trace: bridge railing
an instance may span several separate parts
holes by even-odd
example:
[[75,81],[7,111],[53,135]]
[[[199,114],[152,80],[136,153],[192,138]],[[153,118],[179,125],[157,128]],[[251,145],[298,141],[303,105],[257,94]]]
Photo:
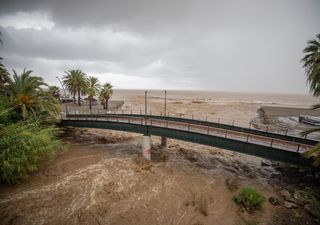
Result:
[[[263,124],[257,123],[252,120],[248,121],[245,120],[217,117],[209,115],[200,115],[177,113],[167,112],[165,116],[164,113],[160,111],[157,112],[153,111],[149,111],[147,115],[152,116],[169,117],[187,119],[191,119],[204,122],[210,122],[227,125],[243,128],[261,131],[269,133],[279,134],[292,137],[302,138],[300,134],[291,130],[289,126],[275,125]],[[134,115],[145,116],[144,111],[140,109],[141,110],[118,110],[110,111],[99,109],[101,110],[94,110],[68,111],[69,115],[73,114],[80,115],[90,114],[93,115],[97,114],[98,115],[120,115],[118,114],[125,115]],[[307,134],[304,138],[316,141],[318,140],[310,138]]]
[[163,128],[170,129],[182,130],[187,132],[191,132],[220,137],[228,139],[237,140],[243,142],[249,143],[276,148],[280,150],[284,150],[296,152],[300,153],[308,150],[311,146],[294,142],[276,139],[275,138],[265,137],[253,134],[225,129],[202,125],[185,122],[172,121],[168,120],[148,118],[141,117],[129,116],[124,114],[123,116],[115,115],[111,117],[76,117],[72,118],[72,116],[63,116],[62,119],[67,120],[76,120],[97,121],[101,121],[131,124]]

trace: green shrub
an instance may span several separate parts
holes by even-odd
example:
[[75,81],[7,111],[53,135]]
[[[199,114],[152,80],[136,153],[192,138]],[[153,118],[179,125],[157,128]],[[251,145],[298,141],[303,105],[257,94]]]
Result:
[[244,186],[238,195],[234,197],[234,202],[239,205],[242,206],[247,209],[252,210],[261,208],[262,203],[266,200],[265,199],[264,196],[255,189],[247,186],[245,188]]
[[57,148],[61,146],[60,142],[56,138],[59,129],[52,126],[42,127],[38,121],[22,121],[15,123],[2,126],[0,132],[0,183],[14,184],[17,183],[22,179],[27,177],[32,172],[38,169],[38,167],[42,159],[52,156]]

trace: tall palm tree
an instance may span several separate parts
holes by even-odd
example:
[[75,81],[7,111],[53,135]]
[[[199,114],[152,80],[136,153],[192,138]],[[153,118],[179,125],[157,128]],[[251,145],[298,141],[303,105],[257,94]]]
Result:
[[75,98],[76,92],[78,95],[78,104],[80,107],[81,103],[81,94],[85,94],[88,87],[88,81],[87,77],[85,73],[78,69],[76,70],[70,70],[65,72],[65,74],[62,79],[63,79],[63,83],[69,91],[71,93],[74,95],[74,100]]
[[88,87],[87,91],[89,102],[89,107],[91,111],[92,107],[92,103],[94,96],[96,96],[99,92],[100,88],[99,79],[95,77],[91,76],[88,79]]
[[100,92],[100,100],[102,100],[104,106],[105,107],[103,108],[108,110],[108,102],[113,93],[113,86],[109,83],[105,83],[102,87],[102,88]]
[[55,86],[49,86],[48,92],[54,97],[59,100],[60,100],[60,91],[59,87]]
[[318,34],[315,39],[307,41],[308,46],[302,51],[306,54],[305,55],[301,61],[304,63],[303,66],[305,70],[307,77],[307,81],[310,85],[310,92],[314,95],[312,96],[319,97],[320,95],[320,34]]
[[[307,81],[310,85],[310,92],[311,92],[313,96],[318,97],[320,96],[320,34],[318,34],[315,39],[307,41],[308,46],[302,51],[306,54],[305,55],[301,60],[304,64],[302,65],[304,66],[307,77]],[[320,166],[320,144],[318,144],[304,154],[307,158],[314,158],[314,165],[319,166]],[[301,132],[301,135],[304,136],[317,131],[320,131],[320,128],[314,128],[316,129],[311,129]],[[320,108],[320,104],[313,105],[313,109],[317,109]]]
[[44,114],[48,115],[54,118],[58,115],[59,111],[59,105],[56,99],[52,96],[45,90],[43,88],[48,86],[41,77],[31,76],[32,71],[28,71],[24,70],[22,74],[18,75],[16,71],[13,70],[13,77],[9,79],[7,91],[10,98],[10,103],[17,111],[21,115],[24,120],[28,117],[37,115]]
[[74,103],[76,103],[76,97],[75,97],[77,92],[75,82],[75,75],[73,74],[75,74],[71,69],[70,71],[66,71],[65,74],[64,76],[63,74],[62,80],[63,84],[66,88],[73,96]]

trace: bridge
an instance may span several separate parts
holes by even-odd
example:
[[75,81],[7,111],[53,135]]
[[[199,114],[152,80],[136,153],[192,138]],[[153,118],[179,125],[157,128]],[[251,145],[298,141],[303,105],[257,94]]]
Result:
[[67,126],[106,129],[140,133],[147,137],[152,135],[181,140],[211,146],[242,153],[282,162],[304,166],[310,166],[312,161],[304,158],[301,154],[309,149],[318,142],[314,140],[288,135],[287,129],[284,133],[277,133],[266,130],[261,130],[254,128],[250,123],[248,127],[243,127],[237,126],[233,123],[229,124],[204,120],[198,120],[191,118],[184,118],[172,116],[152,115],[116,113],[104,113],[100,114],[82,113],[71,113],[61,117],[60,126]]

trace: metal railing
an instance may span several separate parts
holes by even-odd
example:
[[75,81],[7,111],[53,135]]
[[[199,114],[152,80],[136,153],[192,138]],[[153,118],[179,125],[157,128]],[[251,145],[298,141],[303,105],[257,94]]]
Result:
[[88,116],[78,117],[76,116],[72,119],[72,114],[68,114],[68,116],[61,116],[61,119],[66,120],[76,120],[96,121],[113,122],[118,123],[133,124],[154,127],[159,127],[168,129],[172,129],[185,131],[190,133],[194,133],[218,137],[228,139],[235,140],[247,143],[270,147],[281,150],[296,152],[302,153],[312,147],[312,146],[295,142],[277,139],[244,132],[237,131],[221,128],[214,127],[185,122],[173,121],[161,119],[147,118],[141,117],[137,117],[132,114],[132,116],[125,115],[125,113],[122,114],[124,115],[108,114],[110,116],[102,117]]
[[[202,122],[208,122],[237,127],[251,130],[255,130],[264,132],[272,134],[278,134],[287,136],[295,138],[302,138],[311,140],[318,141],[318,140],[308,138],[308,135],[302,137],[295,132],[291,132],[289,127],[280,125],[276,125],[260,124],[252,122],[252,120],[248,121],[231,119],[227,118],[221,118],[207,115],[205,116],[193,115],[195,114],[188,115],[180,113],[175,113],[167,112],[165,116],[161,111],[157,112],[149,111],[147,116],[156,116],[166,118],[166,117],[171,118],[188,119],[197,121]],[[68,111],[68,115],[131,115],[144,117],[146,116],[143,112],[143,110],[120,110],[110,111],[98,109],[99,110],[90,110],[72,111]]]

